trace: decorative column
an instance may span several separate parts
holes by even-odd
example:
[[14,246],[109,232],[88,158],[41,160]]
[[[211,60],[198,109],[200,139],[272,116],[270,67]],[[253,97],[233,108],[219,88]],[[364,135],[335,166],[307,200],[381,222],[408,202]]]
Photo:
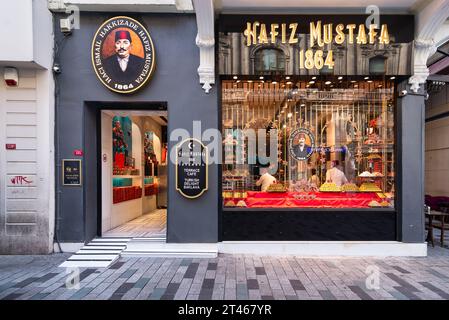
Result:
[[414,63],[413,76],[409,78],[410,89],[417,94],[421,84],[424,84],[429,75],[429,71],[427,67],[427,59],[437,50],[434,37],[440,27],[449,16],[449,0],[433,0],[422,10],[419,13],[416,17],[417,27],[416,39],[414,43]]
[[413,92],[417,93],[419,89],[421,84],[424,84],[426,80],[429,75],[429,71],[427,67],[427,61],[430,56],[436,51],[435,43],[433,39],[418,39],[414,41],[414,58],[413,75],[409,79],[410,88]]
[[206,93],[210,93],[211,85],[215,83],[215,45],[214,22],[214,15],[213,0],[193,0],[194,8],[196,13],[196,17],[198,32],[196,39],[196,44],[200,50],[200,64],[198,68],[199,81]]

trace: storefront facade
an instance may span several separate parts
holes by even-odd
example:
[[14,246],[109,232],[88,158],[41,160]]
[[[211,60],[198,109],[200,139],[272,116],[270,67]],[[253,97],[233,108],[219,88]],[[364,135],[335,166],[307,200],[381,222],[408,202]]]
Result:
[[[64,46],[58,53],[57,58],[62,71],[58,76],[57,127],[57,141],[58,167],[64,159],[75,159],[82,160],[82,185],[63,185],[63,180],[61,167],[57,171],[57,238],[61,244],[83,243],[102,235],[101,228],[101,171],[99,165],[113,161],[111,154],[106,155],[101,148],[101,110],[142,111],[157,111],[166,112],[168,138],[176,128],[183,129],[192,134],[194,121],[200,121],[203,128],[217,128],[217,96],[215,90],[206,95],[198,82],[198,71],[199,51],[194,41],[197,30],[194,14],[125,14],[143,25],[150,34],[154,48],[154,70],[148,82],[138,91],[127,94],[112,91],[101,83],[95,72],[91,58],[94,36],[105,21],[119,15],[100,13],[81,13],[81,29],[65,39],[61,33],[56,35],[56,41]],[[218,236],[218,189],[211,187],[198,201],[191,201],[177,192],[173,181],[175,174],[175,165],[168,160],[167,223],[166,242],[217,242]],[[209,169],[209,184],[213,186],[217,185],[217,166],[211,165]],[[168,151],[176,144],[168,139]],[[82,155],[75,156],[75,150],[82,150]]]
[[[224,161],[222,168],[222,240],[257,241],[399,241],[422,242],[424,234],[421,212],[422,203],[419,197],[413,205],[402,196],[422,193],[422,175],[414,175],[414,179],[421,182],[404,188],[403,179],[407,180],[411,172],[422,172],[422,155],[419,147],[407,149],[408,138],[416,146],[422,146],[422,99],[413,107],[402,108],[405,99],[399,92],[412,73],[414,16],[382,16],[382,26],[372,27],[364,24],[366,17],[350,15],[330,16],[223,15],[219,19],[219,64]],[[260,183],[269,178],[276,181],[275,188],[260,192]],[[277,147],[263,145],[260,155],[261,134],[264,141],[273,140]],[[305,138],[303,155],[297,146],[300,136]],[[401,120],[415,118],[414,125],[403,126]]]
[[[392,245],[391,255],[425,255],[423,201],[424,91],[408,81],[415,73],[415,15],[381,15],[381,25],[366,24],[366,15],[260,15],[256,12],[243,15],[209,15],[209,24],[203,24],[193,13],[165,13],[101,12],[93,11],[80,14],[81,29],[68,36],[56,32],[55,39],[58,50],[55,58],[63,71],[57,75],[56,119],[56,239],[66,249],[105,235],[105,197],[111,206],[145,197],[144,185],[154,169],[148,169],[140,157],[127,157],[137,148],[116,151],[115,139],[120,136],[113,128],[139,127],[138,116],[158,115],[166,118],[167,202],[165,243],[215,244],[219,252],[261,252],[269,246],[269,251],[314,254],[313,248],[304,250],[308,245],[321,244],[316,253],[339,254],[376,254]],[[103,30],[107,35],[107,23],[121,18],[137,22],[147,30],[152,40],[151,77],[140,87],[112,86],[103,75],[95,56],[96,40]],[[171,157],[190,137],[201,143],[209,158],[199,181],[201,192],[186,192],[186,178],[179,184],[179,170],[186,173]],[[80,160],[80,183],[67,184],[64,163],[68,160]],[[128,184],[139,189],[135,193],[115,195],[116,189]],[[115,32],[115,41],[127,40],[136,43],[136,39],[126,33]],[[122,179],[105,187],[105,165],[113,177]],[[145,126],[140,127],[143,155],[147,136]],[[200,37],[214,25],[215,37]],[[111,150],[104,150],[104,136],[109,136],[107,143]],[[65,14],[55,13],[55,24]],[[152,129],[158,136],[164,130]],[[104,195],[111,186],[111,196]],[[350,251],[359,244],[360,251]],[[136,186],[134,178],[142,180]],[[336,252],[335,245],[343,245]],[[122,146],[130,143],[123,139]]]

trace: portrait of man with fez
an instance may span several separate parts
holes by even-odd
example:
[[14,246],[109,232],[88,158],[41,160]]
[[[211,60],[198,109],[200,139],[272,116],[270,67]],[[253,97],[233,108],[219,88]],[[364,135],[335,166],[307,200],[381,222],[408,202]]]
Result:
[[305,160],[309,157],[312,152],[312,148],[311,146],[306,144],[306,134],[302,132],[298,133],[298,143],[292,146],[292,152],[298,160]]
[[103,61],[104,68],[109,76],[118,83],[127,84],[132,83],[141,74],[144,64],[144,59],[132,54],[131,55],[132,45],[132,40],[130,32],[126,30],[117,30],[115,33],[115,53]]

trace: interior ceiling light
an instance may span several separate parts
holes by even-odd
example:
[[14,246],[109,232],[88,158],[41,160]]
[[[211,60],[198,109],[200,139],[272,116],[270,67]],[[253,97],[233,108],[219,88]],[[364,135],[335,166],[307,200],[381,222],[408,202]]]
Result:
[[234,81],[235,80],[239,78],[237,76],[233,76]]
[[292,113],[288,113],[287,116],[289,118],[293,117],[292,116]]
[[309,81],[309,84],[314,84],[316,82],[314,81]]
[[329,85],[333,82],[329,81],[326,81],[325,84],[327,85]]
[[314,76],[313,75],[312,80],[315,80],[316,78],[316,76]]
[[288,80],[290,79],[290,76],[286,76],[285,79]]
[[262,76],[260,76],[259,79],[263,80],[265,78]]
[[339,75],[338,80],[342,80],[343,78],[344,77],[340,76]]
[[370,78],[367,76],[363,78],[366,80],[368,80]]
[[389,78],[391,79],[389,80],[393,80],[397,77],[393,76]]

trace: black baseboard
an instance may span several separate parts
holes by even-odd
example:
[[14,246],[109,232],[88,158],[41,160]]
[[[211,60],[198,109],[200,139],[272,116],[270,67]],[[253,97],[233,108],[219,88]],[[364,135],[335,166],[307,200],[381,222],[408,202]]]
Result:
[[223,241],[396,241],[396,213],[392,211],[372,210],[357,211],[351,210],[346,211],[338,210],[319,211],[315,210],[300,211],[292,210],[279,211],[265,210],[237,210],[223,210],[222,219]]

